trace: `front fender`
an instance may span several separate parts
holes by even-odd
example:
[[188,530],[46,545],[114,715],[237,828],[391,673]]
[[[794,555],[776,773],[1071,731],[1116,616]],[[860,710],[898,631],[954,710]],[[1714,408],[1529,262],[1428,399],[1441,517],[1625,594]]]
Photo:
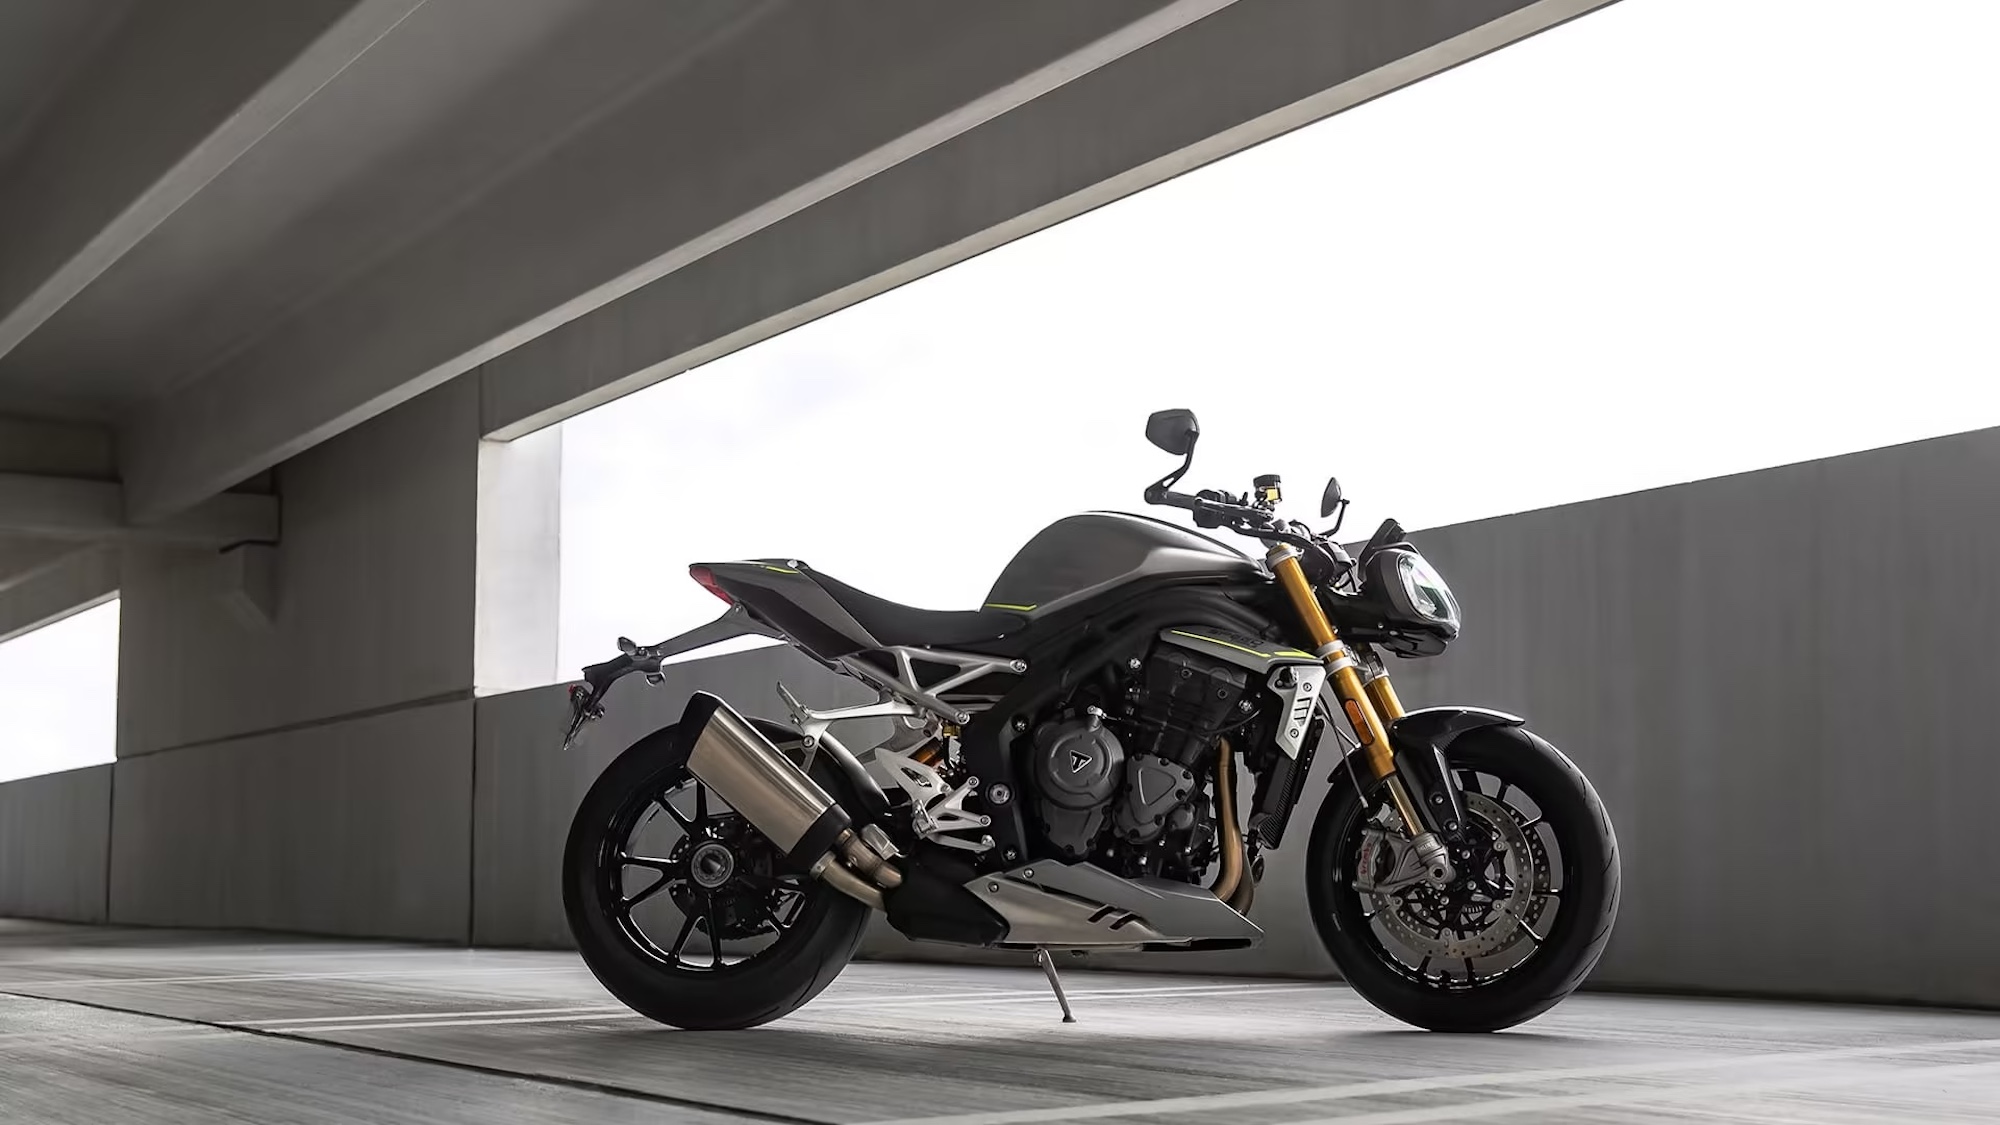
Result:
[[1447,839],[1456,839],[1467,818],[1459,787],[1451,782],[1446,752],[1452,741],[1468,731],[1490,727],[1524,725],[1524,718],[1485,708],[1446,706],[1413,710],[1390,722],[1388,732],[1398,772],[1429,828]]
[[1392,747],[1399,755],[1409,748],[1429,748],[1444,752],[1455,738],[1469,730],[1493,726],[1521,726],[1526,721],[1521,717],[1491,709],[1455,706],[1440,706],[1409,711],[1389,724],[1389,733]]

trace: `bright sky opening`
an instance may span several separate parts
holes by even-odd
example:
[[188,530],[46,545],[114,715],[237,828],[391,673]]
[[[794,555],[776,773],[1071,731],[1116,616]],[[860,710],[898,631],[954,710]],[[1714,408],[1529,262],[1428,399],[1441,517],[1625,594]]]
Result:
[[2000,77],[1983,56],[2000,28],[2000,7],[1969,0],[1927,0],[1884,10],[1850,0],[1630,0],[737,353],[566,423],[561,674],[608,655],[618,634],[653,641],[712,617],[721,607],[683,575],[689,561],[791,556],[882,596],[936,609],[975,607],[1012,551],[1052,519],[1086,508],[1142,509],[1140,490],[1172,463],[1142,440],[1144,416],[1164,406],[1194,407],[1205,433],[1189,485],[1243,489],[1257,472],[1281,472],[1302,515],[1335,473],[1354,502],[1347,528],[1362,535],[1387,514],[1420,529],[2000,424],[2000,350],[1993,331],[2000,243],[2000,166],[1991,137]]

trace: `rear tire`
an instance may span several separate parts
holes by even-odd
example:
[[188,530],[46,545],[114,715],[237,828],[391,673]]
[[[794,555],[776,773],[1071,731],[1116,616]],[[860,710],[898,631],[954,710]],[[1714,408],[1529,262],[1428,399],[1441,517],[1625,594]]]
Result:
[[[708,968],[682,960],[683,949],[698,926],[745,929],[745,923],[716,922],[711,898],[708,917],[699,921],[691,910],[671,952],[635,925],[631,899],[656,896],[655,890],[621,891],[621,879],[631,865],[623,860],[636,816],[661,795],[691,782],[683,758],[676,755],[675,727],[669,726],[635,743],[609,765],[587,792],[574,818],[565,850],[563,884],[567,921],[585,962],[605,988],[630,1008],[658,1022],[686,1029],[736,1029],[764,1024],[796,1010],[826,988],[852,958],[872,913],[867,906],[814,879],[797,880],[801,901],[780,908],[791,915],[788,929],[772,916],[767,945],[743,959],[725,964],[722,952]],[[853,796],[822,755],[811,772],[822,787],[845,804]],[[755,727],[780,744],[799,739],[797,731],[755,720]],[[753,871],[747,857],[732,864],[731,881],[772,880]],[[687,882],[693,875],[682,862],[680,889],[697,897],[708,893]],[[753,845],[764,840],[739,822],[732,830]],[[676,876],[662,869],[659,883],[669,885]],[[712,893],[725,893],[734,881]]]
[[1535,937],[1527,955],[1484,980],[1468,957],[1462,982],[1451,978],[1458,966],[1441,964],[1438,979],[1430,979],[1431,955],[1414,967],[1396,952],[1394,933],[1367,908],[1380,901],[1355,886],[1364,816],[1376,815],[1385,795],[1375,787],[1364,806],[1343,766],[1317,820],[1308,859],[1308,897],[1322,942],[1347,982],[1374,1006],[1399,1020],[1437,1032],[1487,1032],[1513,1026],[1542,1014],[1576,989],[1595,966],[1608,942],[1620,898],[1620,869],[1615,836],[1604,807],[1588,781],[1569,759],[1547,742],[1520,728],[1492,727],[1465,732],[1450,744],[1447,755],[1454,777],[1497,784],[1503,800],[1511,786],[1527,794],[1539,811],[1530,817],[1510,808],[1517,825],[1526,820],[1553,868],[1547,881],[1557,892],[1535,896],[1556,902],[1546,935],[1515,938],[1516,949]]

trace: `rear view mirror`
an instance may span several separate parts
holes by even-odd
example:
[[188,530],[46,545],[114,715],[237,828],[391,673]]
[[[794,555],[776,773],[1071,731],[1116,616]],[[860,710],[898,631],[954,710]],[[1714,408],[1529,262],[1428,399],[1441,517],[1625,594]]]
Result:
[[1201,431],[1193,411],[1186,409],[1170,409],[1156,412],[1149,417],[1146,428],[1146,436],[1150,443],[1164,451],[1177,456],[1190,456]]
[[1331,477],[1328,482],[1322,497],[1321,514],[1322,518],[1331,516],[1343,501],[1343,492],[1337,477]]

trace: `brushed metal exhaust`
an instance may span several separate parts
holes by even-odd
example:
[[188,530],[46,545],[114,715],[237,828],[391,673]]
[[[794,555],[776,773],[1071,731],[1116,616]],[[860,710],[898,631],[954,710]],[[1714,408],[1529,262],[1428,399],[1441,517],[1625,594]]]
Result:
[[901,884],[901,872],[857,835],[848,812],[758,730],[718,696],[698,691],[691,699],[679,726],[688,741],[687,769],[699,782],[711,789],[784,853],[787,863],[880,910],[884,905],[880,890]]

